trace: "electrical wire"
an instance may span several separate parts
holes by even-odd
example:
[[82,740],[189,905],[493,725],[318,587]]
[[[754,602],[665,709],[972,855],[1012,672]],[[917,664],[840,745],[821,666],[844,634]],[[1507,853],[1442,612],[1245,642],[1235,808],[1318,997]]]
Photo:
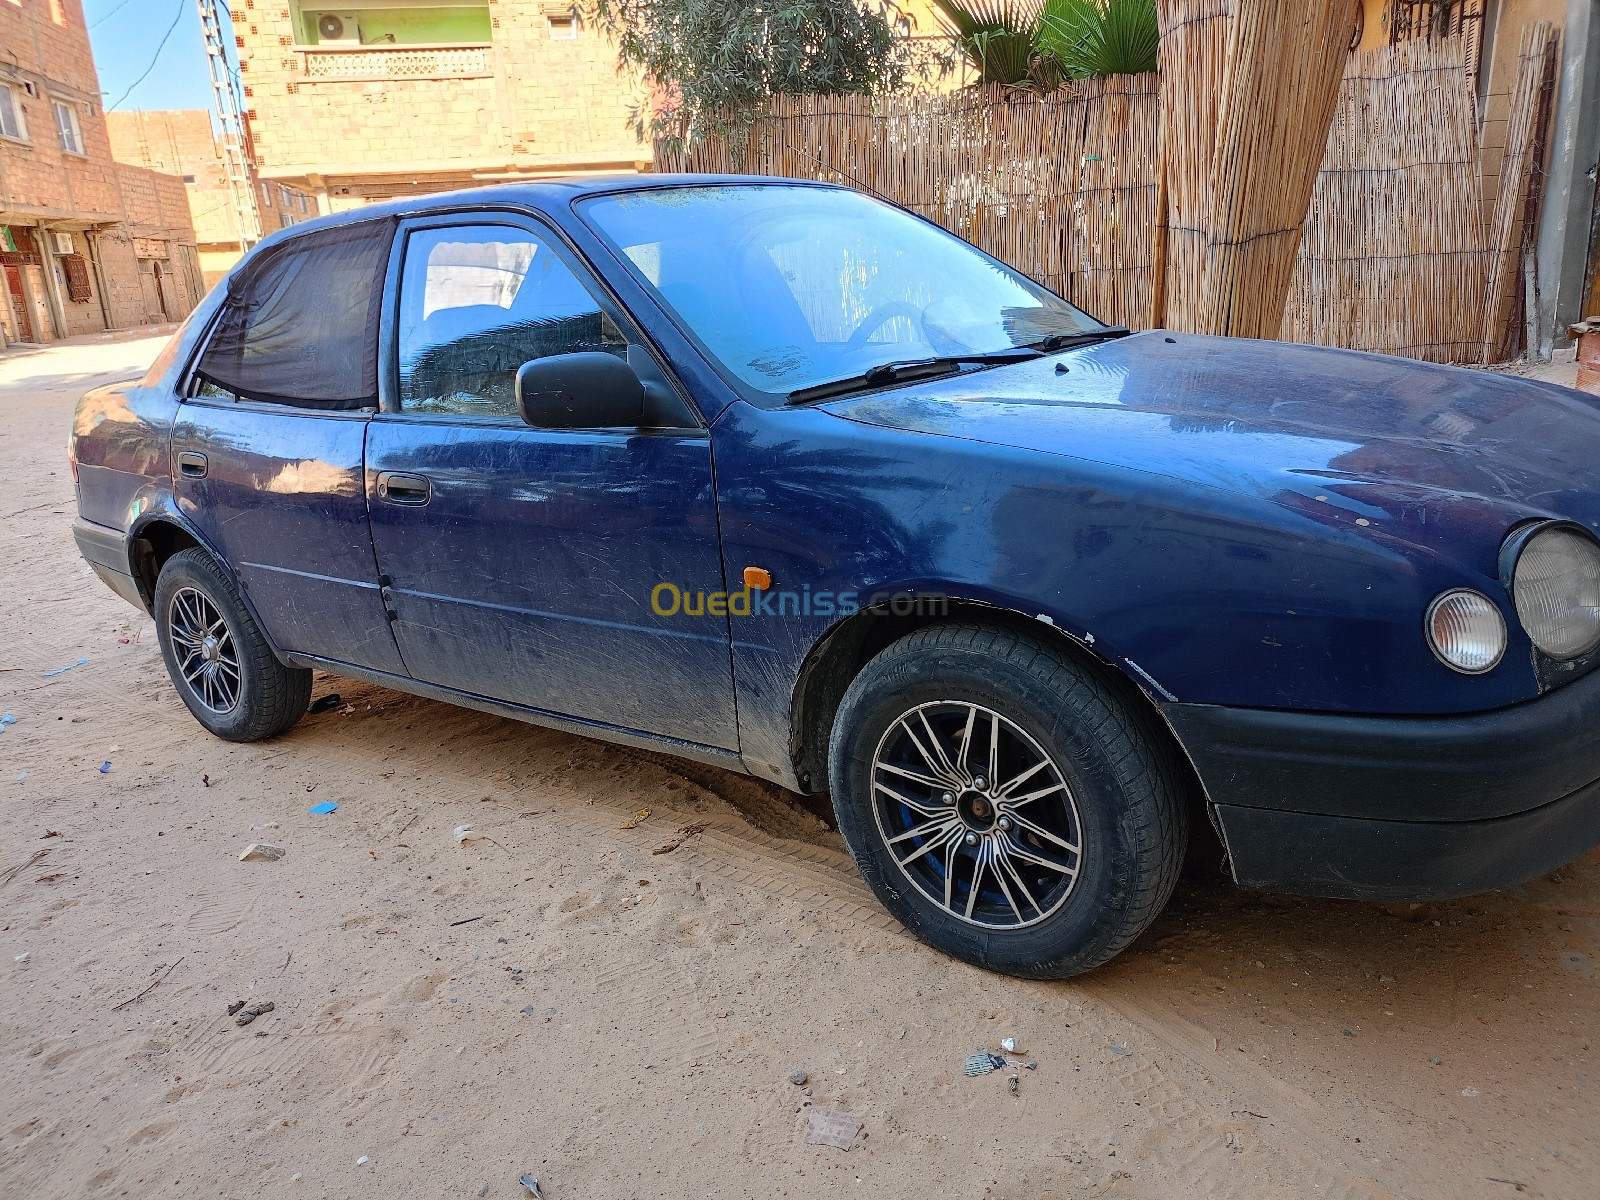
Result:
[[131,0],[122,0],[116,6],[89,25],[88,28],[92,30],[113,16],[128,4]]
[[121,105],[131,94],[153,71],[167,43],[183,15],[188,0],[179,0],[176,14],[157,47],[148,66],[114,103],[108,106],[105,111],[112,111]]

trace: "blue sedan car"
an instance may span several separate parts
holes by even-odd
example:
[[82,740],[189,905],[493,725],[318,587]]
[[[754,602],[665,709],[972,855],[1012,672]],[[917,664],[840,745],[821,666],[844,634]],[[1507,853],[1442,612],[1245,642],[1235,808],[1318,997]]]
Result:
[[1241,886],[1341,898],[1443,898],[1511,885],[1552,869],[1600,842],[1600,410],[1589,396],[1536,382],[1338,350],[1111,328],[934,225],[846,188],[784,180],[661,176],[512,186],[376,206],[296,226],[266,240],[203,302],[141,382],[89,392],[71,434],[81,551],[106,584],[154,617],[164,659],[183,703],[211,733],[240,742],[282,734],[307,710],[313,669],[746,772],[803,792],[828,792],[859,870],[894,916],[932,945],[991,969],[1032,977],[1071,976],[1109,960],[1148,927],[1173,888],[1193,820],[1210,821]]

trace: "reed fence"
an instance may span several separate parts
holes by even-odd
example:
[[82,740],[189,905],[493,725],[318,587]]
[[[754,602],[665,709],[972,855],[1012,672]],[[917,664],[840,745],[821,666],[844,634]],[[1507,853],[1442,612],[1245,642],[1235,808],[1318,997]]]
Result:
[[1530,194],[1542,155],[1543,137],[1555,74],[1558,34],[1550,22],[1536,22],[1525,27],[1519,49],[1518,72],[1511,100],[1505,153],[1501,168],[1500,184],[1488,237],[1493,256],[1489,273],[1488,302],[1484,312],[1483,337],[1487,362],[1503,357],[1514,337],[1510,328],[1516,295],[1523,283],[1522,260],[1527,233],[1532,224]]
[[1158,0],[1160,91],[1160,127],[1166,195],[1162,289],[1162,324],[1187,333],[1201,330],[1200,308],[1207,253],[1206,223],[1211,209],[1213,157],[1216,144],[1220,82],[1225,72],[1229,27],[1229,0]]
[[1482,178],[1473,91],[1461,40],[1413,40],[1350,56],[1298,253],[1280,334],[1285,339],[1456,363],[1485,361],[1484,319],[1491,251],[1481,217]]
[[[1485,227],[1474,93],[1458,39],[1420,40],[1345,57],[1337,87],[1306,77],[1271,130],[1250,132],[1246,112],[1311,68],[1313,59],[1266,53],[1274,39],[1294,41],[1262,0],[1160,0],[1162,73],[1091,80],[1049,96],[972,90],[943,95],[780,97],[728,134],[657,143],[656,170],[777,175],[840,182],[894,201],[937,222],[1106,320],[1137,328],[1216,329],[1461,363],[1491,361],[1503,353],[1518,287],[1521,252],[1532,218],[1528,200],[1555,37],[1548,27],[1525,44],[1500,195],[1492,227]],[[1313,22],[1322,42],[1349,39],[1342,0],[1309,0],[1296,19]],[[1245,76],[1223,81],[1227,61],[1243,51],[1268,60]],[[1272,168],[1250,173],[1251,138],[1273,140]],[[1328,130],[1321,147],[1294,132],[1301,126]]]
[[945,95],[778,97],[756,120],[727,135],[657,144],[656,169],[665,171],[745,172],[841,182],[887,198],[940,224],[1106,320],[1144,328],[1157,323],[1155,280],[1156,245],[1151,233],[1161,224],[1156,77],[1147,75],[1090,80],[1077,90],[1044,96],[968,91]]

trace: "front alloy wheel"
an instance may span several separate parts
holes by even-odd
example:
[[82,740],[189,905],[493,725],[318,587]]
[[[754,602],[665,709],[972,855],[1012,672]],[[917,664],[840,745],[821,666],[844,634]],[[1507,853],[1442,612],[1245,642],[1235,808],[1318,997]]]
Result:
[[1118,954],[1155,919],[1176,881],[1188,835],[1181,766],[1171,742],[1140,696],[1049,634],[1004,625],[973,622],[928,627],[894,642],[869,662],[849,685],[835,716],[829,750],[829,782],[841,832],[865,880],[892,914],[921,939],[964,960],[998,971],[1030,978],[1060,978],[1090,970]]
[[879,832],[903,876],[927,898],[961,921],[994,929],[1021,928],[1044,920],[1065,905],[1078,878],[1082,857],[1082,828],[1071,790],[1053,759],[1028,733],[993,709],[970,702],[945,700],[919,705],[898,717],[883,734],[873,760],[873,809]]

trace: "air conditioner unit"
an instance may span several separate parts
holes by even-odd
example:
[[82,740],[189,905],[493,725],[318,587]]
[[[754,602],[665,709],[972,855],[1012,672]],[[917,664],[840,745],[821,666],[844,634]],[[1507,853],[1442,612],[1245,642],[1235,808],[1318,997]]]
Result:
[[69,255],[75,252],[71,233],[56,231],[51,231],[51,240],[54,252],[58,255]]
[[361,45],[358,17],[355,13],[343,12],[325,12],[314,15],[319,44],[330,45]]

